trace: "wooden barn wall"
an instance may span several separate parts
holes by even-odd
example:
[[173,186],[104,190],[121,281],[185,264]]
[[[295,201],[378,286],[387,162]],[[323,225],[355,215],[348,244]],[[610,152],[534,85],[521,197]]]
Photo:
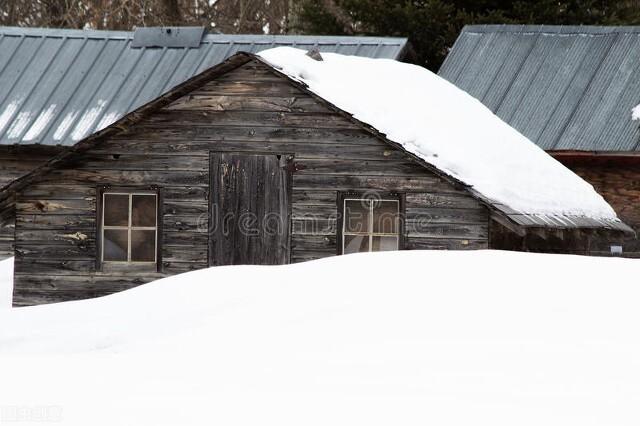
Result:
[[[585,232],[578,230],[552,231],[554,230],[529,230],[526,235],[520,236],[502,226],[501,224],[493,222],[490,228],[491,249],[521,251],[539,253],[573,254],[578,255],[596,255],[603,254],[596,249],[595,244],[598,234],[593,232]],[[609,238],[616,238],[609,235],[605,238]]]
[[[566,165],[593,186],[614,209],[620,218],[631,227],[640,235],[640,165],[624,161],[596,161],[583,160],[579,161],[567,161]],[[640,240],[636,237],[629,235],[621,241],[625,257],[640,258]],[[610,244],[606,238],[598,238],[594,240],[593,254],[610,254]]]
[[[14,180],[24,175],[45,162],[60,152],[63,148],[40,146],[0,146],[0,189]],[[0,260],[8,257],[13,256],[14,225],[13,219],[6,221],[2,220],[0,226]]]
[[[337,191],[360,190],[400,191],[406,194],[405,249],[475,249],[488,247],[488,211],[464,191],[454,187],[411,161],[407,157],[271,73],[261,64],[251,62],[184,97],[137,125],[127,133],[102,142],[64,169],[54,171],[22,193],[17,203],[17,251],[14,304],[21,305],[97,296],[128,288],[167,275],[207,267],[207,236],[209,164],[209,151],[238,151],[259,153],[294,154],[297,170],[293,175],[292,206],[292,261],[297,262],[336,255]],[[162,209],[161,272],[106,273],[96,271],[96,187],[104,184],[117,186],[156,185],[162,188]]]

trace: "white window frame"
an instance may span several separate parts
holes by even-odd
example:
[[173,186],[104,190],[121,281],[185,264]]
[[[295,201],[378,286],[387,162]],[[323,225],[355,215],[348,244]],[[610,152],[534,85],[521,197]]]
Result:
[[[135,192],[113,191],[103,191],[101,200],[102,204],[101,213],[101,262],[107,264],[157,264],[158,252],[158,194],[155,192],[145,192],[141,191]],[[155,230],[154,261],[131,261],[131,237],[132,231],[139,230]],[[105,212],[105,197],[108,195],[124,195],[128,196],[128,222],[127,226],[107,226],[104,224]],[[132,200],[134,195],[154,196],[155,200],[155,227],[132,226]],[[105,230],[127,230],[127,261],[120,261],[104,260],[104,246],[105,242],[104,233]]]
[[[355,198],[344,198],[343,200],[342,212],[343,216],[342,225],[342,254],[345,254],[345,248],[346,236],[367,236],[369,239],[368,252],[374,252],[373,247],[373,237],[396,237],[396,246],[394,250],[400,250],[400,237],[401,231],[400,220],[399,218],[401,205],[399,199],[377,199]],[[396,225],[397,233],[373,233],[373,212],[375,202],[392,202],[396,203],[398,217]],[[346,205],[348,201],[355,201],[368,204],[368,219],[367,230],[364,232],[352,232],[346,230],[346,226],[348,218],[346,210]]]

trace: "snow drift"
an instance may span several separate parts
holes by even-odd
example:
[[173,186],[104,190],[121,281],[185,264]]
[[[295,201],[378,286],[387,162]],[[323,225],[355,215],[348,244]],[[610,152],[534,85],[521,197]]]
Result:
[[490,202],[502,204],[518,212],[530,215],[585,216],[597,219],[617,219],[615,212],[593,187],[547,154],[524,136],[497,117],[478,100],[425,68],[388,59],[375,59],[329,53],[322,53],[323,61],[317,61],[306,55],[304,50],[287,47],[279,47],[259,52],[260,56],[268,63],[290,77],[307,85],[311,91],[385,134],[387,138],[402,145],[405,149],[446,173],[473,187]]
[[60,424],[87,425],[350,425],[544,425],[548,426],[637,425],[640,421],[640,338],[636,328],[640,321],[640,287],[630,277],[640,276],[640,262],[630,260],[497,252],[432,252],[392,252],[345,256],[281,267],[222,267],[182,274],[101,299],[8,310],[0,312],[0,414],[7,422],[20,415],[24,425],[36,415]]

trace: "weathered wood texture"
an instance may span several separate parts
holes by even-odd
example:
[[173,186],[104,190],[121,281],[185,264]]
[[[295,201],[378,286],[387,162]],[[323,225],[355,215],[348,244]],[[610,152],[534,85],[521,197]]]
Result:
[[[337,251],[336,230],[338,223],[337,199],[339,191],[394,191],[406,194],[405,249],[472,249],[488,247],[488,210],[461,188],[457,188],[425,169],[403,154],[258,64],[252,62],[196,90],[122,134],[101,142],[62,169],[56,170],[23,191],[18,202],[16,231],[18,235],[14,302],[19,305],[95,296],[123,289],[167,275],[208,266],[209,160],[211,152],[293,155],[291,187],[291,261],[296,262],[335,255]],[[158,274],[135,273],[114,275],[96,270],[96,189],[97,185],[130,186],[156,185],[162,189],[163,207],[161,252],[162,264]]]
[[209,223],[210,229],[209,264],[213,266],[226,265],[244,265],[248,264],[275,265],[289,263],[289,234],[291,181],[286,156],[222,153],[211,153],[211,198]]
[[[593,186],[614,209],[622,221],[628,224],[640,235],[640,165],[634,162],[618,161],[591,161],[584,159],[580,161],[569,161],[566,165]],[[628,257],[640,258],[640,240],[633,236],[627,236],[624,240],[619,242],[623,245],[623,256]],[[609,254],[611,242],[608,238],[596,236],[592,242],[594,254]]]
[[[35,145],[33,146],[0,146],[0,188],[1,188],[39,166],[57,154],[61,152],[62,148]],[[0,221],[0,260],[8,257],[13,256],[14,226],[13,216],[9,219]]]
[[515,234],[496,222],[491,222],[490,234],[491,248],[495,249],[517,251],[544,253],[569,254],[599,256],[611,256],[610,245],[622,243],[622,236],[616,237],[612,233],[589,230],[571,230],[557,231],[542,229],[530,229],[524,237]]

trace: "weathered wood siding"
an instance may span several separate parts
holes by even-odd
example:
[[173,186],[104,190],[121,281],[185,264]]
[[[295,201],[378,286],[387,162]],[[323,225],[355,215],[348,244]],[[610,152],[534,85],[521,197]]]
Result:
[[[209,158],[211,151],[228,152],[294,154],[295,161],[292,186],[292,216],[291,261],[296,262],[336,255],[337,191],[362,190],[398,191],[406,194],[405,249],[469,249],[486,248],[488,244],[488,211],[463,189],[454,187],[407,157],[258,64],[251,62],[185,96],[170,106],[139,123],[127,133],[101,142],[66,168],[54,171],[22,193],[17,204],[17,253],[14,303],[20,305],[96,296],[131,287],[158,277],[206,267],[208,250]],[[114,186],[157,185],[162,189],[161,273],[105,273],[96,270],[96,186],[109,184]]]
[[[26,174],[60,152],[63,148],[42,146],[0,146],[0,189],[14,180]],[[13,256],[14,224],[13,219],[0,222],[0,260],[8,257]]]
[[[586,159],[581,161],[570,161],[566,163],[568,167],[592,185],[614,209],[622,221],[631,226],[640,236],[640,166],[634,161],[590,161]],[[640,258],[640,240],[636,237],[629,235],[620,242],[623,246],[624,256],[629,257]],[[610,254],[610,241],[603,238],[595,238],[593,242],[593,254]]]
[[618,242],[617,238],[622,238],[607,233],[606,236],[601,236],[598,232],[578,230],[538,230],[530,229],[525,236],[521,236],[517,235],[498,223],[492,222],[490,230],[490,245],[492,249],[522,251],[540,253],[573,254],[576,255],[609,255],[609,251],[603,252],[597,248],[597,243],[599,239],[606,240],[609,245]]
[[290,263],[291,169],[286,157],[273,154],[261,155],[226,153],[212,153],[210,167],[211,187],[209,226],[209,266],[216,266],[245,264],[276,265]]

